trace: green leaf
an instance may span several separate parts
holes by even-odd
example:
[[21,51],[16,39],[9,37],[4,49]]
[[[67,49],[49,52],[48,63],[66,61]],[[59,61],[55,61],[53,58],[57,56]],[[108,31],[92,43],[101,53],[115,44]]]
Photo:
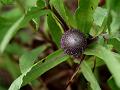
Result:
[[50,12],[48,11],[50,10],[42,10],[38,8],[37,8],[33,7],[35,8],[31,8],[31,10],[27,12],[28,13],[24,16],[23,14],[23,16],[18,19],[20,20],[18,20],[13,24],[10,23],[10,20],[9,23],[8,23],[6,19],[2,18],[0,18],[0,22],[3,22],[1,21],[6,20],[7,24],[8,24],[6,28],[5,26],[7,25],[3,23],[0,23],[0,27],[3,29],[0,31],[2,36],[1,35],[0,37],[2,37],[2,40],[0,40],[1,41],[0,46],[0,53],[4,53],[3,52],[5,49],[7,45],[13,36],[18,30],[18,28],[25,27],[23,26],[27,25],[30,20],[34,18],[39,18],[39,17],[44,15]]
[[0,2],[4,4],[10,4],[15,0],[1,0]]
[[37,7],[41,8],[41,9],[45,7],[45,3],[44,0],[37,0],[37,4],[36,2],[37,6]]
[[24,77],[24,81],[26,81],[22,84],[24,85],[31,81],[35,79],[47,71],[51,69],[61,63],[69,59],[69,56],[64,54],[65,53],[61,50],[58,50],[55,52],[43,59],[43,62],[39,62],[32,68],[30,72],[27,72],[29,73],[25,76],[27,77]]
[[[31,9],[30,8],[35,6],[37,1],[38,0],[22,0],[20,1],[23,6],[24,6],[25,10]],[[19,2],[18,1],[18,3],[19,3]]]
[[49,13],[49,10],[41,10],[40,8],[36,7],[32,7],[27,13],[25,16],[24,20],[22,24],[24,27],[27,23],[28,24],[29,21],[36,18],[41,18],[39,17],[45,15]]
[[33,37],[34,36],[29,33],[25,33],[25,31],[23,30],[20,32],[18,32],[17,38],[18,36],[21,41],[21,43],[24,43],[32,41]]
[[111,38],[108,40],[108,44],[112,44],[115,50],[117,50],[120,54],[120,46],[119,48],[120,44],[120,41],[116,38]]
[[101,8],[102,7],[97,7],[93,15],[94,20],[93,24],[94,23],[97,25],[101,26],[104,20],[107,16],[108,12],[107,14],[107,9]]
[[68,23],[68,19],[65,8],[63,0],[50,0],[50,4],[54,6],[62,17],[63,17],[66,22],[67,23]]
[[42,45],[44,46],[41,46],[29,52],[24,53],[21,57],[20,60],[20,68],[22,73],[24,73],[26,71],[28,71],[26,70],[30,68],[28,67],[31,67],[34,63],[35,61],[38,57],[47,47],[47,45]]
[[94,60],[96,60],[96,67],[100,67],[100,66],[104,65],[104,61],[97,57],[94,56],[92,57],[88,60],[86,61],[92,68],[94,65]]
[[7,55],[5,55],[3,59],[4,59],[3,65],[4,63],[3,68],[5,68],[7,71],[8,69],[8,71],[11,75],[13,79],[16,79],[20,74],[20,70],[18,66],[19,65],[12,61],[12,59]]
[[99,7],[97,7],[93,15],[94,20],[93,25],[90,31],[90,35],[92,35],[94,37],[99,36],[101,33],[106,31],[107,29],[107,20],[108,18],[107,13],[108,15],[107,9]]
[[110,28],[111,26],[112,33],[113,33],[119,30],[120,28],[120,17],[119,13],[117,13],[113,11],[111,12],[112,18],[112,22]]
[[85,62],[87,61],[83,61],[81,64],[81,70],[83,74],[86,79],[90,84],[90,86],[92,89],[93,90],[101,90],[101,89],[93,73],[92,72],[91,67]]
[[0,53],[4,53],[3,52],[5,49],[7,45],[13,36],[18,30],[18,28],[21,23],[24,19],[24,15],[18,19],[9,29],[5,35],[3,39],[0,44]]
[[93,23],[93,14],[95,10],[98,5],[98,0],[80,0],[78,9],[77,9],[75,14],[77,26],[79,30],[80,28],[80,32],[81,31],[85,33],[89,33],[90,30]]
[[90,36],[91,34],[94,38],[95,37],[99,36],[102,32],[106,32],[107,28],[107,17],[105,18],[104,19],[101,26],[94,24],[91,29],[90,32]]
[[[16,43],[13,43],[9,44],[6,48],[5,52],[6,52],[11,55],[12,54],[14,54],[20,56],[25,52],[27,51],[21,46]],[[19,51],[19,52],[18,53],[18,51]]]
[[29,70],[28,68],[26,72],[25,72],[16,79],[11,85],[9,89],[10,90],[16,90],[20,89],[21,85],[24,85],[28,83],[42,75],[44,73],[56,66],[61,63],[67,60],[68,58],[69,60],[69,56],[63,54],[65,53],[61,50],[59,50],[51,54],[45,58],[36,63],[30,67],[29,66]]
[[1,42],[5,35],[8,31],[11,26],[22,16],[22,13],[19,8],[15,8],[13,9],[8,12],[2,12],[0,15],[0,42]]
[[111,76],[110,78],[107,82],[109,86],[111,89],[112,90],[120,90],[120,88],[117,87],[113,78]]
[[20,17],[21,17],[23,13],[20,9],[21,8],[13,8],[13,9],[7,12],[2,12],[0,15],[2,17],[8,19],[10,19],[10,21],[15,20],[16,20]]
[[30,69],[21,75],[13,82],[8,90],[19,90],[21,86],[21,85],[23,82],[23,78],[27,73],[28,72],[30,71],[32,67],[30,68],[28,68]]
[[8,90],[8,89],[2,86],[0,86],[0,90]]
[[[104,61],[97,57],[93,56],[88,59],[85,59],[87,63],[90,67],[93,67],[94,65],[94,60],[96,60],[96,65],[94,66],[99,67],[105,64]],[[75,63],[79,64],[81,63],[77,60],[74,60]],[[119,57],[118,56],[118,58],[119,58]]]
[[120,4],[119,0],[108,0],[106,1],[108,10],[113,10],[117,12],[119,12],[120,10],[120,6],[119,8]]
[[119,82],[120,76],[120,72],[119,74],[120,68],[120,63],[118,58],[116,58],[116,56],[109,50],[102,46],[98,45],[94,45],[92,46],[87,49],[86,48],[85,54],[88,55],[93,55],[98,57],[103,60],[104,60],[104,61],[111,73],[115,81],[118,86],[119,88],[120,86],[120,80]]
[[[0,44],[4,36],[8,30],[10,26],[13,26],[11,25],[15,22],[14,21],[1,17],[0,18],[0,29],[1,27],[0,34]],[[7,23],[4,23],[5,22]]]
[[68,17],[68,21],[69,25],[73,28],[77,28],[75,17],[75,15],[73,15],[67,7],[65,9],[67,17]]
[[54,19],[50,13],[47,18],[48,28],[49,26],[50,33],[54,42],[55,42],[58,47],[60,47],[60,41],[62,34],[62,32],[56,21]]
[[119,16],[120,8],[120,4],[119,0],[107,0],[106,3],[107,3],[107,7],[109,11],[109,16],[110,14],[112,18],[111,27],[112,32],[120,29],[120,14]]

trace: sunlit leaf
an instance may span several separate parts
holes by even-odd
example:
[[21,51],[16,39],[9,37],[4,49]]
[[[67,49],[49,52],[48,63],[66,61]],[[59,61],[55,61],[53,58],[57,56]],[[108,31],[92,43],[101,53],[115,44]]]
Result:
[[120,83],[119,78],[120,80],[120,75],[118,71],[120,71],[120,63],[118,59],[119,58],[116,58],[114,54],[109,50],[102,46],[98,45],[94,45],[92,46],[84,52],[86,53],[84,54],[89,55],[93,55],[98,57],[102,59],[103,61],[104,59],[104,61],[111,73],[117,85],[120,87]]
[[81,65],[81,70],[83,74],[86,79],[90,84],[90,86],[92,89],[93,90],[101,90],[101,89],[93,73],[92,72],[91,67],[85,62],[87,61],[83,61]]
[[9,89],[10,90],[16,90],[20,89],[21,85],[24,85],[39,77],[41,75],[52,68],[65,61],[70,57],[66,55],[65,56],[62,50],[59,50],[55,52],[45,58],[31,66],[21,75],[12,83]]
[[9,29],[5,35],[3,39],[0,44],[0,53],[4,53],[3,52],[5,49],[10,40],[17,31],[19,26],[24,19],[24,16],[23,16],[17,20]]
[[89,33],[91,27],[93,23],[93,14],[95,10],[98,5],[98,0],[93,0],[95,1],[91,0],[81,0],[79,1],[79,5],[78,9],[77,9],[75,14],[76,18],[77,25],[78,29],[81,29],[79,30],[85,33]]
[[27,52],[22,55],[20,59],[20,68],[22,73],[24,73],[26,71],[28,71],[26,70],[30,68],[28,67],[30,67],[34,64],[35,60],[37,60],[39,55],[47,48],[47,45],[44,45],[39,47],[35,49],[34,48],[31,52]]
[[40,10],[42,9],[37,7],[34,7],[30,8],[30,9],[25,16],[24,20],[22,24],[24,27],[27,23],[28,24],[29,21],[35,18],[39,18],[41,16],[45,15],[49,13],[49,10]]

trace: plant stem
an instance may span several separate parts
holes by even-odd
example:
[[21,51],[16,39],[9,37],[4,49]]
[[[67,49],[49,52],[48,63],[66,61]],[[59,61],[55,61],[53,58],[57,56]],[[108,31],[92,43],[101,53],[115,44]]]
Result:
[[78,58],[76,58],[80,60],[80,62],[77,67],[75,72],[73,74],[69,81],[67,83],[66,88],[71,84],[75,76],[76,76],[80,69],[80,66],[83,60],[85,60],[85,55],[80,55],[82,56]]

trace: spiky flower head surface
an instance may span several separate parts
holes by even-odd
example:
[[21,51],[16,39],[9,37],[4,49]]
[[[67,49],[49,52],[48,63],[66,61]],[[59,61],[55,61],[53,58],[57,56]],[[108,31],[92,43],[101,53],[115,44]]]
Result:
[[87,41],[85,35],[81,32],[80,31],[75,29],[72,29],[67,31],[62,35],[61,42],[61,48],[64,49],[64,52],[69,55],[71,55],[75,57],[77,57],[81,55],[85,49],[87,45]]

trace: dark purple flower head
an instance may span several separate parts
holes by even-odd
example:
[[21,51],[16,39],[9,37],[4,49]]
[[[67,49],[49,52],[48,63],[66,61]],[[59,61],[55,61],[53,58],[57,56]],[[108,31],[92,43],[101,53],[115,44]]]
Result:
[[87,45],[87,40],[84,34],[78,30],[74,29],[70,30],[69,30],[64,33],[61,39],[61,48],[64,49],[64,52],[69,55],[71,55],[75,57],[77,57],[81,55],[85,49]]

